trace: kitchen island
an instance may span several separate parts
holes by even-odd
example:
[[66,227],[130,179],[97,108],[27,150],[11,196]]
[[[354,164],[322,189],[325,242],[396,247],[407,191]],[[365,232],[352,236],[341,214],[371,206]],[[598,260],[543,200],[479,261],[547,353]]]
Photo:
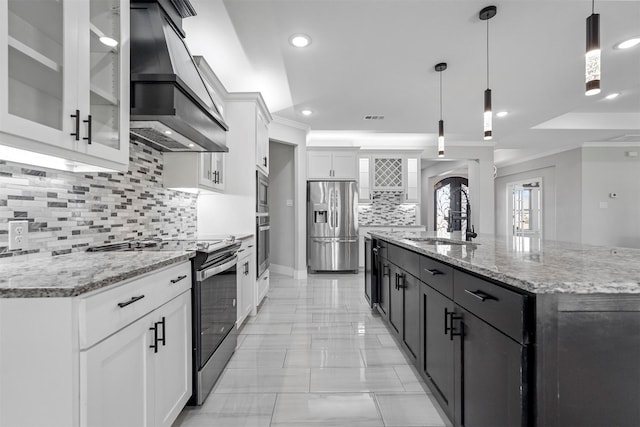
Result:
[[457,235],[426,233],[369,231],[373,239],[371,281],[377,288],[377,308],[392,330],[408,358],[412,360],[454,425],[477,426],[638,426],[640,422],[640,250],[591,246],[521,237],[498,238],[481,235],[472,242],[465,242]]

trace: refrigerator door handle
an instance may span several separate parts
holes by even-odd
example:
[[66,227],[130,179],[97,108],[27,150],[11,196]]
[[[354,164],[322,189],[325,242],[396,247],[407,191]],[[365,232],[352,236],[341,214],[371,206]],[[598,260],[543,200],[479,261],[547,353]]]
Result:
[[337,242],[340,243],[353,243],[358,242],[358,238],[348,238],[346,239],[338,239]]

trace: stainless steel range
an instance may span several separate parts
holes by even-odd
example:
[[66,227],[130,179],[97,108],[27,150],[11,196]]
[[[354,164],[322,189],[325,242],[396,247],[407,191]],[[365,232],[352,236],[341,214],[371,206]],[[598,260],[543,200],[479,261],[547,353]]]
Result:
[[237,288],[236,277],[237,252],[241,244],[233,238],[228,239],[200,241],[192,240],[145,240],[116,243],[91,247],[87,251],[120,251],[147,250],[196,251],[196,255],[192,260],[192,292],[193,392],[189,405],[202,405],[235,350],[237,339],[235,327]]

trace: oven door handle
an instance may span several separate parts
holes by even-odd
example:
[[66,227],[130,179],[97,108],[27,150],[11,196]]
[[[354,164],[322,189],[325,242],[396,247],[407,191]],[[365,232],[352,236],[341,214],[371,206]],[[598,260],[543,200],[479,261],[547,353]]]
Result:
[[270,226],[268,225],[264,226],[259,226],[258,229],[260,231],[265,231],[270,230]]
[[220,273],[237,264],[238,257],[235,254],[229,261],[217,266],[208,268],[202,271],[197,272],[197,281],[201,282],[206,279],[210,277]]

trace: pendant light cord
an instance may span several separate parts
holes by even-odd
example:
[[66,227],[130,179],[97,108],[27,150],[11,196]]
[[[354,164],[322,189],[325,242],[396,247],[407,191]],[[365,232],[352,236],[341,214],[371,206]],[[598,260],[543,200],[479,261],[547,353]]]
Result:
[[440,120],[442,120],[442,71],[440,71],[440,107]]
[[487,51],[487,88],[489,88],[489,19],[486,20],[487,26],[487,31],[486,29],[487,37],[486,41]]
[[595,0],[592,0],[592,14],[594,14],[594,6]]

